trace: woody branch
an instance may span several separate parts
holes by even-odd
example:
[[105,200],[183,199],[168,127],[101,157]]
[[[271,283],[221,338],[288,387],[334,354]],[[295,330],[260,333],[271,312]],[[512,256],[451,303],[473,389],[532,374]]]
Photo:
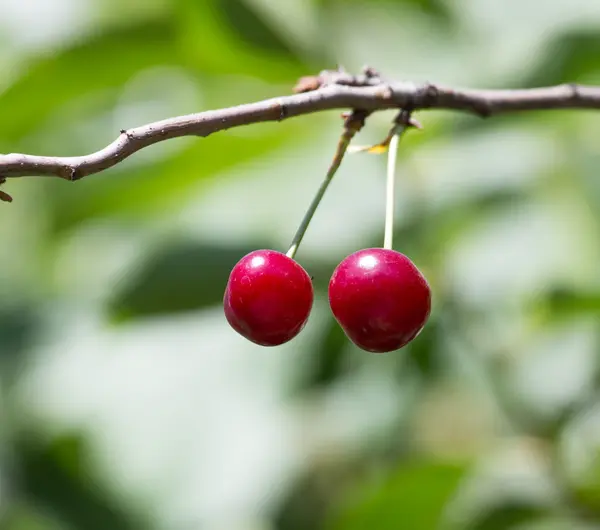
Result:
[[173,138],[185,136],[205,137],[213,133],[239,126],[271,121],[279,121],[298,116],[335,109],[361,109],[369,113],[389,109],[408,109],[412,111],[424,109],[444,109],[469,113],[484,117],[510,112],[561,109],[600,109],[600,86],[569,84],[547,87],[512,90],[486,90],[453,88],[429,83],[419,85],[414,83],[388,81],[368,67],[362,74],[354,76],[342,71],[325,71],[316,76],[301,78],[295,89],[295,94],[237,106],[171,118],[122,131],[118,138],[103,149],[84,156],[68,157],[41,156],[29,154],[0,154],[0,184],[8,178],[28,176],[53,176],[73,181],[110,168],[147,146]]

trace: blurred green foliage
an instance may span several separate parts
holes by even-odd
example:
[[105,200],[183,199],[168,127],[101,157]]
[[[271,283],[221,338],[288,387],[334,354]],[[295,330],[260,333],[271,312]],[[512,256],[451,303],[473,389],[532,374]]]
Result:
[[398,471],[391,470],[383,485],[378,480],[374,487],[366,484],[366,490],[357,500],[353,500],[338,519],[328,527],[352,530],[374,527],[383,529],[403,527],[412,528],[435,528],[439,526],[447,503],[458,486],[463,475],[462,467],[433,463],[411,463],[409,467],[403,465]]
[[[421,113],[425,131],[407,136],[401,147],[396,248],[410,256],[425,273],[434,289],[434,313],[419,338],[401,351],[381,357],[353,348],[328,312],[326,288],[330,272],[345,255],[361,247],[379,245],[382,238],[384,162],[378,157],[351,155],[341,169],[297,255],[317,286],[315,310],[303,335],[281,349],[262,349],[246,343],[226,326],[220,306],[229,270],[240,257],[257,247],[285,249],[333,153],[341,123],[335,112],[231,130],[200,139],[177,139],[149,148],[107,171],[72,185],[55,179],[14,179],[5,184],[16,202],[0,205],[3,249],[0,255],[0,524],[1,530],[189,529],[268,530],[457,529],[591,529],[600,526],[599,468],[600,240],[600,122],[596,113],[555,111],[481,120],[444,112]],[[119,130],[166,117],[239,104],[288,93],[298,78],[340,64],[356,72],[367,62],[391,78],[469,86],[522,87],[570,82],[600,83],[600,6],[596,0],[522,2],[423,0],[180,0],[68,2],[49,0],[30,10],[26,2],[9,0],[0,4],[0,151],[79,156],[114,140]],[[359,143],[381,140],[392,115],[372,116]]]

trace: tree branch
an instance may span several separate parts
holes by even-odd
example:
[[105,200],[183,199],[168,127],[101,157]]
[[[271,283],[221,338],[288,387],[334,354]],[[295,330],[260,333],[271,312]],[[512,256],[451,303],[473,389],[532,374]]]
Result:
[[371,112],[394,108],[419,109],[444,109],[466,112],[485,117],[507,112],[558,109],[600,109],[600,87],[569,84],[552,87],[512,90],[455,89],[431,84],[418,85],[404,82],[387,82],[371,69],[366,69],[362,75],[353,76],[343,72],[325,71],[317,76],[302,78],[296,88],[296,94],[253,103],[172,118],[123,131],[116,140],[104,148],[88,155],[75,157],[54,157],[23,154],[0,154],[0,183],[4,178],[27,176],[54,176],[73,181],[110,168],[145,147],[172,138],[187,136],[207,136],[216,132],[239,126],[270,121],[278,121],[297,116],[333,109],[362,109]]

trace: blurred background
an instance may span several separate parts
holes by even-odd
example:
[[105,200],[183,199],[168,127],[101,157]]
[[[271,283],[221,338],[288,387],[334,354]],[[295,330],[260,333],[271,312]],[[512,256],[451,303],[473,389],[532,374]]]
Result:
[[[365,530],[370,529],[575,530],[600,528],[600,115],[589,110],[527,113],[484,120],[438,110],[416,113],[426,130],[407,135],[401,144],[395,246],[422,268],[433,288],[433,314],[423,333],[405,349],[384,356],[365,353],[350,345],[330,314],[325,289],[333,269],[349,252],[382,244],[385,157],[349,154],[319,210],[296,257],[316,280],[316,305],[305,331],[282,348],[260,348],[231,331],[222,313],[222,295],[230,269],[247,251],[266,247],[285,251],[331,159],[340,131],[339,111],[331,111],[277,123],[238,128],[204,138],[175,139],[146,149],[110,170],[73,184],[49,177],[11,179],[4,187],[16,200],[0,206],[0,529],[5,530]],[[289,94],[298,77],[340,64],[356,73],[367,63],[393,79],[476,87],[514,88],[567,82],[600,83],[600,2],[591,0],[1,0],[0,5],[0,151],[75,156],[100,149],[125,129],[167,117]],[[385,136],[394,113],[374,114],[356,142],[377,142]]]

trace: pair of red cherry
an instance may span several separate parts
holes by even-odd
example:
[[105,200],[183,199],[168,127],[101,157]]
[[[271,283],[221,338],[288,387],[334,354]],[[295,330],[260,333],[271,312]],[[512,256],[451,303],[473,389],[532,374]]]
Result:
[[[345,258],[336,268],[330,280],[328,292],[332,313],[350,340],[363,350],[380,353],[399,349],[415,338],[427,321],[431,306],[431,295],[428,283],[418,269],[405,255],[390,249],[372,248],[358,251]],[[271,250],[257,250],[243,257],[235,266],[231,272],[224,296],[224,307],[226,318],[233,329],[252,342],[265,346],[280,345],[292,339],[304,328],[313,305],[313,288],[311,280],[305,269],[293,259],[282,253]]]

